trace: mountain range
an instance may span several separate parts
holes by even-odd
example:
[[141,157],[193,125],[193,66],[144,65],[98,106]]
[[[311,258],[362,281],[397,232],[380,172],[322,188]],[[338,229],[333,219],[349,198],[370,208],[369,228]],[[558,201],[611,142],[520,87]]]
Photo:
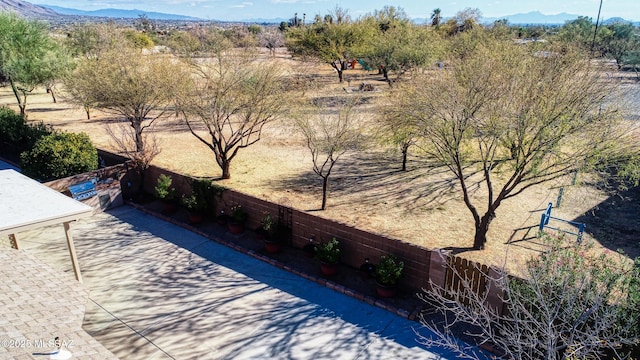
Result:
[[565,22],[577,19],[580,15],[564,13],[561,13],[553,15],[545,15],[538,11],[531,12],[492,18],[483,18],[482,23],[492,23],[497,20],[503,19],[507,19],[509,23],[514,24],[564,24]]
[[110,8],[91,11],[86,11],[50,5],[43,5],[45,7],[53,10],[59,14],[65,15],[86,16],[118,18],[137,18],[142,14],[146,15],[149,19],[160,20],[203,20],[199,18],[181,15],[153,12],[149,12],[142,10],[135,9],[131,10],[126,10]]
[[[149,12],[142,10],[127,10],[111,8],[91,11],[87,11],[50,5],[38,5],[19,0],[0,0],[0,11],[8,11],[15,12],[25,17],[34,18],[49,18],[67,15],[74,16],[87,16],[113,18],[137,18],[141,15],[146,15],[149,19],[160,20],[205,20],[199,18],[182,15],[153,12]],[[579,15],[573,14],[563,13],[552,15],[546,15],[534,10],[534,12],[510,15],[492,18],[483,18],[480,22],[489,24],[501,19],[507,19],[510,24],[525,24],[560,25],[579,17]],[[255,23],[273,23],[277,24],[287,19],[247,19],[242,22]],[[416,18],[413,21],[418,24],[427,23],[431,20],[423,18]],[[603,20],[604,24],[616,21],[626,21],[623,19],[619,18]]]
[[25,1],[13,0],[0,0],[0,11],[5,11],[12,12],[16,13],[21,16],[31,18],[48,18],[58,16],[60,15],[52,9],[37,5],[35,5]]

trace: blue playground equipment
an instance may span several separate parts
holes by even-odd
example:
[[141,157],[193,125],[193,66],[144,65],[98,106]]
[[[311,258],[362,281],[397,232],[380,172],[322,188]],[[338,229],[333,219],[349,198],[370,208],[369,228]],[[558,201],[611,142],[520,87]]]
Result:
[[[552,203],[549,203],[544,213],[542,214],[539,229],[541,232],[545,228],[564,232],[576,236],[578,244],[580,244],[582,239],[583,234],[585,229],[586,224],[562,219],[551,216],[553,205]],[[569,224],[578,227],[578,231],[577,233],[562,229],[554,227],[549,226],[549,220],[554,220]]]
[[360,59],[358,59],[358,63],[360,63],[360,64],[363,68],[364,69],[367,71],[371,71],[372,69],[364,60]]

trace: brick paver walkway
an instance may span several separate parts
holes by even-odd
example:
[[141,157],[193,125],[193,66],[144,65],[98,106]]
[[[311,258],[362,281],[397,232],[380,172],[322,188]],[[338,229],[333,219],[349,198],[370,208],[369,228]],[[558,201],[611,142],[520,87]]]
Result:
[[117,359],[116,357],[82,329],[83,320],[85,313],[85,305],[88,301],[89,292],[69,274],[52,268],[31,254],[21,251],[0,246],[0,332],[0,359],[50,359],[50,353],[57,350],[54,338],[58,336],[63,355],[68,351],[76,359]]

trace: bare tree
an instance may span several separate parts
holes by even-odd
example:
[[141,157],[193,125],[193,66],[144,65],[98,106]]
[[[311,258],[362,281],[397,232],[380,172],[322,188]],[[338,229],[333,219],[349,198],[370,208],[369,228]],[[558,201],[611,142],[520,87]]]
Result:
[[[635,345],[636,352],[640,344],[640,259],[636,259],[636,266],[621,254],[610,256],[605,254],[595,255],[588,246],[569,242],[557,237],[543,235],[549,250],[537,258],[530,259],[525,266],[525,279],[511,277],[502,271],[496,271],[487,281],[488,287],[476,292],[473,279],[450,263],[446,268],[459,282],[455,290],[431,282],[431,290],[423,292],[420,296],[443,315],[441,319],[422,317],[421,322],[436,334],[434,338],[420,337],[420,341],[428,346],[443,346],[457,352],[461,358],[482,359],[473,347],[459,341],[452,329],[463,328],[469,336],[480,344],[488,345],[505,358],[529,360],[540,359],[626,359]],[[501,295],[505,305],[501,308],[487,307],[487,300],[491,291]]]
[[111,139],[113,145],[120,155],[122,155],[131,161],[139,177],[139,183],[137,191],[141,190],[144,184],[146,171],[149,167],[152,161],[161,151],[157,137],[153,134],[146,132],[142,134],[143,140],[143,148],[139,150],[136,146],[136,134],[133,128],[120,122],[112,122],[106,126],[106,130]]
[[[475,226],[474,249],[484,249],[490,224],[496,216],[496,211],[503,201],[518,196],[532,186],[550,181],[586,167],[621,138],[612,83],[600,76],[597,67],[579,54],[568,51],[562,54],[558,52],[533,53],[529,49],[508,43],[485,39],[490,44],[478,44],[462,59],[452,60],[448,68],[427,73],[422,77],[416,77],[396,92],[397,96],[391,103],[398,111],[413,119],[428,146],[428,154],[447,166],[458,180],[464,202],[474,218]],[[484,185],[486,193],[472,192],[471,183]],[[478,197],[485,207],[479,207]]]
[[278,48],[283,47],[285,43],[285,39],[283,33],[279,29],[275,28],[268,28],[264,31],[259,33],[258,36],[259,45],[268,49],[273,57],[275,57],[276,51]]
[[326,209],[329,179],[336,163],[348,152],[361,148],[365,140],[361,126],[362,121],[355,107],[355,101],[342,106],[336,113],[328,112],[321,108],[316,108],[315,114],[303,114],[296,117],[296,124],[305,139],[312,156],[313,170],[323,181],[321,211]]
[[[383,143],[395,145],[400,149],[402,157],[401,164],[401,170],[406,172],[409,153],[410,148],[416,145],[421,136],[420,130],[412,117],[406,116],[405,109],[399,109],[391,104],[382,107],[382,111],[379,115],[377,127],[380,133],[379,136]],[[387,100],[393,100],[388,98]]]
[[142,55],[140,50],[123,47],[102,53],[97,57],[82,59],[72,75],[67,79],[66,87],[73,96],[73,100],[85,108],[94,107],[120,116],[125,119],[134,131],[134,139],[136,151],[143,151],[145,148],[143,132],[157,120],[164,118],[174,110],[175,100],[188,88],[191,77],[181,64],[171,57],[158,55]]
[[477,8],[466,8],[458,12],[457,12],[454,18],[457,24],[461,31],[468,30],[478,25],[482,17],[481,11]]
[[76,24],[72,25],[67,36],[64,40],[66,46],[74,57],[91,58],[95,58],[101,56],[104,52],[108,52],[121,47],[126,47],[130,44],[124,35],[125,28],[118,28],[115,23],[86,23],[84,24]]
[[117,44],[113,48],[101,50],[81,59],[73,73],[67,77],[65,83],[72,102],[82,106],[89,118],[91,108],[98,108],[121,117],[126,122],[107,126],[107,131],[116,147],[117,151],[132,161],[141,179],[139,191],[144,181],[146,169],[160,151],[157,141],[153,136],[147,136],[147,130],[160,119],[164,119],[175,113],[175,99],[185,92],[191,79],[190,75],[178,61],[170,56],[154,55],[142,55],[140,50]]
[[241,149],[252,145],[260,140],[264,126],[280,118],[283,114],[287,104],[282,79],[282,72],[276,64],[257,64],[252,62],[252,54],[235,54],[231,56],[221,55],[212,63],[197,66],[198,79],[189,97],[181,99],[181,107],[185,122],[191,133],[214,153],[215,159],[222,171],[222,179],[231,178],[230,164]]
[[[90,83],[86,82],[76,82],[77,77],[80,76],[79,70],[71,74],[67,75],[63,81],[67,86],[64,88],[63,97],[73,104],[82,107],[86,115],[87,120],[91,120],[91,111],[93,106],[91,102],[93,97],[86,87],[91,87]],[[71,86],[68,85],[74,83],[76,83]]]

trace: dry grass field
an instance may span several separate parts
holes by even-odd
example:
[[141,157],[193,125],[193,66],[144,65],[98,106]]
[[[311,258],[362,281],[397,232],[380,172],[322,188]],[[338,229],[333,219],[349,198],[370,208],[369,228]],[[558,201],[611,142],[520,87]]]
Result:
[[[497,211],[497,217],[492,224],[486,250],[473,252],[473,219],[462,201],[457,182],[445,168],[435,166],[415,151],[408,164],[408,172],[400,171],[400,154],[381,145],[360,153],[346,155],[337,165],[330,181],[330,191],[327,211],[317,211],[321,201],[321,179],[312,172],[311,157],[301,138],[286,121],[269,127],[260,142],[240,152],[231,167],[232,179],[219,182],[223,185],[268,200],[285,204],[362,228],[426,247],[450,249],[469,259],[497,266],[504,265],[515,273],[524,260],[545,249],[535,237],[540,217],[549,202],[555,203],[560,186],[566,185],[562,206],[553,210],[553,216],[587,223],[587,240],[594,240],[598,250],[623,248],[630,256],[640,256],[640,213],[638,189],[613,197],[582,179],[577,186],[567,186],[572,182],[569,178],[531,188],[516,198],[505,201]],[[188,132],[176,118],[170,118],[154,128],[161,141],[162,153],[153,161],[156,165],[193,176],[216,177],[221,175],[211,152]],[[82,109],[73,107],[62,99],[56,105],[42,88],[38,94],[30,97],[28,106],[29,120],[41,120],[63,130],[88,133],[98,147],[112,149],[104,125],[115,117],[95,111],[93,120],[86,120]],[[353,96],[342,89],[349,83],[338,84],[336,75],[328,65],[294,60],[280,52],[276,61],[280,61],[294,74],[305,74],[323,85],[322,96]],[[371,95],[370,103],[389,89],[379,75],[358,69],[346,71],[346,78],[353,89],[363,82],[373,83],[381,91]],[[7,87],[0,89],[0,104],[16,108],[12,92]],[[371,106],[365,107],[365,117],[373,118],[375,114]],[[485,190],[479,185],[474,191],[474,197],[481,196]]]

